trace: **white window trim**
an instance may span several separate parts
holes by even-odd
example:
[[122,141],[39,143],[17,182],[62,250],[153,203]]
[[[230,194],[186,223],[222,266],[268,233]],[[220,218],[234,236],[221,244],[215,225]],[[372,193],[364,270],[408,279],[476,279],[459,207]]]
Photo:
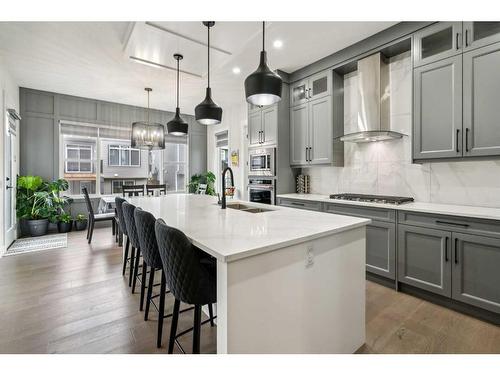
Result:
[[[108,144],[108,166],[113,167],[141,167],[141,153],[140,149],[134,148],[128,145],[112,144]],[[111,158],[110,154],[112,149],[114,150],[118,150],[118,164],[111,164]],[[138,164],[132,164],[132,151],[138,151]],[[129,155],[128,157],[129,163],[127,164],[122,164],[122,153],[126,151]]]
[[[89,145],[84,144],[80,144],[76,143],[70,144],[72,143],[66,143],[64,147],[65,147],[65,151],[64,168],[65,173],[93,174],[94,164],[95,160],[92,158],[94,149],[92,144],[87,144]],[[90,159],[81,159],[80,154],[81,149],[90,149],[90,153],[91,157]],[[82,162],[86,163],[90,163],[91,171],[81,171],[81,164]],[[72,171],[68,170],[68,163],[78,163],[78,171]],[[69,158],[68,153],[69,150],[78,150],[78,158]]]

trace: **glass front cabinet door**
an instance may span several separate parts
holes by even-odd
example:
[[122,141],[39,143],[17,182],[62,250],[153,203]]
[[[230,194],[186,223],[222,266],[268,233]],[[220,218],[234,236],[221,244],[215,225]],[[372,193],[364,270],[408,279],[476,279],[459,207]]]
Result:
[[290,96],[291,97],[290,101],[290,105],[291,107],[305,103],[308,99],[308,89],[307,80],[302,80],[292,85],[290,91],[291,91]]
[[473,49],[491,44],[500,41],[500,22],[488,22],[476,21],[474,22],[464,22],[463,26],[464,38],[464,49],[468,50]]
[[415,66],[419,66],[434,62],[458,54],[462,53],[463,43],[462,22],[441,22],[430,26],[416,33],[414,38],[414,60]]

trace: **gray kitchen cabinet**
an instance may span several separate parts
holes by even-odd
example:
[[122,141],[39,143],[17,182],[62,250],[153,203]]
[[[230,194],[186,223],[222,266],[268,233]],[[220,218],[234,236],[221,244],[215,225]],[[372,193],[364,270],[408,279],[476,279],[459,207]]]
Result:
[[426,159],[448,158],[462,156],[462,56],[458,55],[429,64],[414,69],[414,93],[413,158],[417,160]]
[[427,228],[404,225],[400,224],[398,227],[398,281],[404,283],[438,294],[451,298],[452,279],[451,266],[451,238],[452,234],[451,232]]
[[309,144],[308,160],[310,164],[323,164],[328,163],[332,160],[333,144],[333,137],[332,132],[333,128],[332,119],[332,101],[330,96],[326,96],[309,102],[309,109],[308,146]]
[[260,108],[258,111],[249,112],[248,117],[248,131],[249,145],[252,146],[260,144],[262,125],[262,116]]
[[325,203],[324,208],[325,212],[336,214],[367,218],[373,220],[370,224],[366,226],[366,271],[382,276],[389,279],[395,280],[396,276],[396,231],[395,214],[394,210],[390,210],[384,209],[343,204]]
[[439,22],[419,31],[414,34],[414,66],[420,66],[431,63],[456,55],[461,54],[463,45],[462,26],[462,22]]
[[277,140],[278,118],[278,105],[272,105],[274,106],[263,107],[255,109],[249,109],[248,116],[248,130],[249,146],[254,146],[267,145],[265,146],[275,145]]
[[366,230],[366,270],[373,273],[383,276],[390,279],[395,280],[396,272],[396,225],[393,223],[372,220],[371,224],[367,225]]
[[452,272],[453,276],[452,283],[452,298],[469,304],[495,312],[500,314],[500,274],[499,270],[500,260],[500,241],[494,238],[458,233],[453,233],[453,265]]
[[303,165],[307,164],[308,142],[308,102],[300,105],[290,108],[290,140],[291,144],[290,149],[290,161],[292,165]]
[[308,101],[322,98],[331,95],[332,89],[332,79],[330,69],[316,74],[306,79],[294,83],[290,88],[290,105],[291,107],[302,104]]
[[463,152],[464,157],[479,156],[487,156],[500,155],[500,130],[498,100],[498,93],[500,93],[500,42],[472,50],[463,54]]
[[464,44],[464,51],[485,46],[490,44],[495,43],[500,41],[500,22],[476,21],[470,22],[463,22]]

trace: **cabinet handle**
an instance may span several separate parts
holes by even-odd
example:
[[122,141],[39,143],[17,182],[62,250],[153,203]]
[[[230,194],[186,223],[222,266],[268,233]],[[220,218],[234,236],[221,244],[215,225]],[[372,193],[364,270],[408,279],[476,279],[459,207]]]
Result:
[[305,206],[305,204],[303,203],[293,202],[289,202],[293,205],[301,206]]
[[454,263],[457,264],[459,263],[458,256],[458,238],[455,238],[454,255]]
[[466,152],[469,152],[468,140],[469,136],[469,130],[471,129],[467,128],[466,129]]
[[309,147],[309,160],[311,163],[312,159],[312,147]]
[[307,163],[308,160],[308,147],[306,147],[305,150],[305,157]]
[[435,223],[438,224],[450,225],[464,227],[464,228],[469,227],[469,224],[461,223],[450,222],[446,221],[436,220]]
[[265,143],[265,131],[262,131],[262,143]]
[[459,139],[460,129],[457,129],[456,132],[456,151],[457,153],[460,152],[459,147]]
[[465,46],[468,47],[469,45],[469,31],[467,28],[465,31]]
[[447,235],[445,238],[445,262],[448,262],[449,261],[448,250],[448,239],[449,239]]
[[459,37],[460,39],[460,33],[456,33],[456,50],[459,50],[460,48]]

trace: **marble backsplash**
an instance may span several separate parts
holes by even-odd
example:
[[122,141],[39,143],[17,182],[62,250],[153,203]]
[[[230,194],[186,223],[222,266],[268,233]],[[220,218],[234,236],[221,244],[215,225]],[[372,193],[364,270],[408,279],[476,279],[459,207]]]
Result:
[[[412,76],[410,54],[405,53],[390,60],[391,122],[391,129],[407,135],[403,139],[382,142],[364,143],[344,143],[344,167],[333,167],[323,166],[304,168],[302,173],[311,175],[311,193],[328,194],[344,192],[389,195],[409,196],[414,197],[416,201],[496,207],[500,207],[500,160],[482,160],[413,164],[411,149],[411,84]],[[351,127],[357,119],[357,77],[354,72],[344,78],[344,122],[346,127]]]

